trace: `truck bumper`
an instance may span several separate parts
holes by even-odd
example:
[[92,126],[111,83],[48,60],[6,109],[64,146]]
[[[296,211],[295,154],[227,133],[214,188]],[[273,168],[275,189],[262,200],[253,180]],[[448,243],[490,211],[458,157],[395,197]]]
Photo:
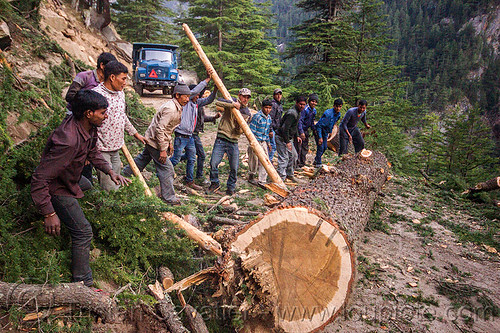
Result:
[[144,80],[140,80],[137,82],[145,87],[165,87],[174,86],[178,83],[175,81],[162,81]]

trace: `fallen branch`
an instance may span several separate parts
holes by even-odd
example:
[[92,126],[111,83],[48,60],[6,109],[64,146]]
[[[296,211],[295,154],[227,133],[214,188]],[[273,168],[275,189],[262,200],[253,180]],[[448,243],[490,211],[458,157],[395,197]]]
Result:
[[208,214],[209,213],[221,204],[226,201],[232,198],[230,197],[232,196],[225,195],[227,196],[224,196],[219,200],[209,209],[208,209],[206,213]]
[[211,221],[218,224],[241,225],[247,224],[246,223],[235,219],[217,216],[214,216],[210,218],[210,222]]
[[183,325],[175,310],[175,307],[169,295],[165,295],[162,286],[157,280],[154,285],[148,285],[148,289],[158,302],[156,306],[157,311],[161,314],[162,320],[164,320],[170,332],[175,333],[187,333],[189,332]]
[[182,280],[176,283],[166,290],[166,292],[178,291],[182,291],[194,285],[198,285],[208,280],[219,276],[218,270],[214,267],[210,267],[185,278]]
[[76,307],[88,310],[94,312],[105,321],[110,323],[117,322],[119,316],[117,304],[108,296],[101,293],[96,292],[90,288],[85,286],[81,283],[64,283],[56,285],[34,284],[21,284],[0,282],[0,306],[6,308],[15,305],[28,309],[35,310],[38,308],[68,306],[74,305]]

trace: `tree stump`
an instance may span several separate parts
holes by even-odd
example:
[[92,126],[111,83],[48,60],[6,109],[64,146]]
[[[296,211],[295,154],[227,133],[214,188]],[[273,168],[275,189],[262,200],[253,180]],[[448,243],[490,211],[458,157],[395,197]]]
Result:
[[330,172],[321,175],[309,183],[298,187],[286,198],[280,206],[243,228],[231,243],[229,252],[226,256],[225,274],[219,291],[228,304],[236,305],[246,318],[244,331],[255,332],[283,331],[288,332],[311,332],[321,329],[334,319],[345,305],[351,292],[355,271],[355,244],[367,223],[375,198],[387,179],[389,164],[381,153],[373,152],[369,157],[354,156],[345,160]]
[[331,150],[337,153],[338,153],[340,148],[339,135],[339,130],[337,125],[334,125],[334,126],[331,133],[328,135],[327,142],[327,147]]

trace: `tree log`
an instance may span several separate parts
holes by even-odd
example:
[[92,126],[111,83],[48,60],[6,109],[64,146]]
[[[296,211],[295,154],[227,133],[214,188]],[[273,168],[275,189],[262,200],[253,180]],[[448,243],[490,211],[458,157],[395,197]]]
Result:
[[187,333],[189,332],[183,325],[175,310],[175,307],[169,295],[165,295],[162,286],[157,280],[154,285],[148,285],[148,289],[158,302],[155,306],[157,310],[161,315],[162,319],[166,321],[165,322],[170,332],[175,333]]
[[[321,329],[334,319],[345,305],[351,292],[355,271],[355,245],[366,225],[375,199],[387,179],[389,164],[381,153],[373,152],[369,157],[358,155],[346,159],[330,172],[322,174],[307,184],[299,185],[278,207],[242,229],[230,245],[230,251],[225,257],[226,265],[219,291],[226,303],[239,306],[239,310],[250,318],[245,324],[247,331],[262,331],[309,332]],[[240,288],[245,285],[245,294]]]
[[160,280],[161,283],[164,289],[167,289],[171,287],[174,283],[174,278],[173,274],[170,270],[169,268],[163,266],[158,268],[158,273]]
[[214,216],[210,218],[210,222],[211,221],[218,224],[238,225],[243,225],[247,223],[241,221],[230,218],[223,217],[219,216]]
[[21,284],[0,282],[0,306],[6,308],[15,305],[32,310],[48,307],[49,308],[74,305],[74,306],[94,312],[101,317],[105,321],[110,323],[117,322],[119,318],[118,308],[116,303],[108,296],[93,290],[80,283],[64,283],[56,285],[34,284]]
[[484,182],[476,184],[474,187],[468,189],[464,194],[474,194],[479,192],[492,191],[500,188],[500,177],[497,177]]
[[189,327],[190,327],[192,332],[197,333],[209,333],[209,332],[205,323],[203,320],[202,316],[197,312],[197,310],[190,305],[186,303],[185,310],[186,316],[188,323]]
[[338,153],[340,148],[339,137],[339,132],[338,127],[339,126],[335,125],[334,126],[331,133],[328,135],[327,142],[327,147],[331,150]]

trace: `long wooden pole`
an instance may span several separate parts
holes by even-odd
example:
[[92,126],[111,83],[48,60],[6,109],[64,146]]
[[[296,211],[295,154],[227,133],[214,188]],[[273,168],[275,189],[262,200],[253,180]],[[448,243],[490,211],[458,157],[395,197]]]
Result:
[[[260,162],[264,167],[272,181],[283,189],[287,190],[287,188],[283,181],[269,160],[268,156],[258,142],[240,112],[236,108],[232,108],[231,111],[235,117],[237,122],[242,129],[248,140],[251,147],[256,154]],[[231,95],[216,72],[211,63],[196,38],[187,24],[183,24],[183,29],[192,43],[195,50],[206,68],[208,73],[211,73],[211,77],[225,99],[231,100]]]
[[[222,248],[220,244],[207,234],[188,223],[181,218],[174,214],[168,212],[164,212],[161,216],[165,219],[172,222],[177,228],[182,229],[186,232],[187,236],[192,240],[198,243],[204,249],[211,252],[216,255],[221,256],[222,254]],[[122,150],[135,176],[137,176],[140,180],[145,189],[145,195],[151,197],[152,193],[144,179],[142,175],[130,153],[126,145],[122,145]]]

